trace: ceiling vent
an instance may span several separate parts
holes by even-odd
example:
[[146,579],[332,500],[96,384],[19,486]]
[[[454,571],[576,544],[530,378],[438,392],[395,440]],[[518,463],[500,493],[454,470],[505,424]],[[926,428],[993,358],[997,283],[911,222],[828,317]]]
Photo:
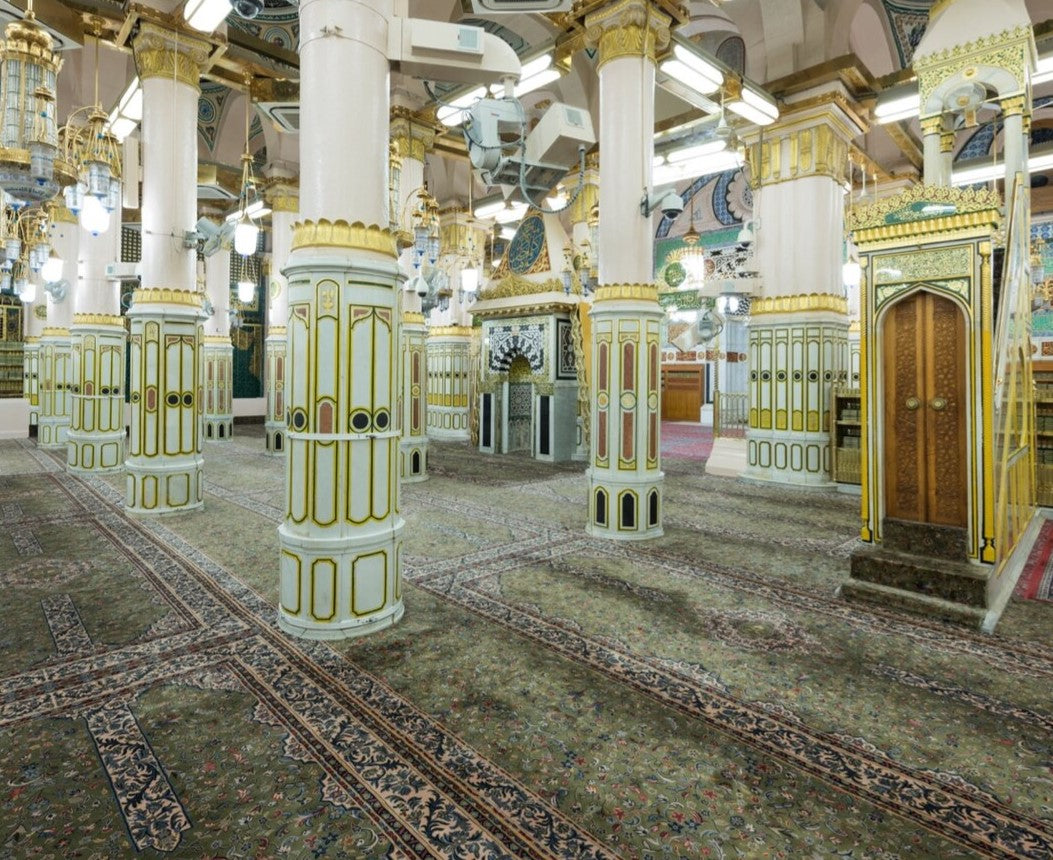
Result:
[[570,11],[574,0],[471,0],[472,11],[477,14],[486,15],[524,13],[543,13],[566,12]]
[[282,132],[298,134],[300,130],[300,107],[298,102],[259,102],[255,106],[270,118],[275,127]]

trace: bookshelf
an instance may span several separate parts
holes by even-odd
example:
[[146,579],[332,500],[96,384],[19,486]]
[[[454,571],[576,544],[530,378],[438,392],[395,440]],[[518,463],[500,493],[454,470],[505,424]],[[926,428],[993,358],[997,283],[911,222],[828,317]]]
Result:
[[854,484],[861,484],[860,470],[862,433],[861,396],[860,388],[835,387],[833,391],[833,408],[831,413],[832,461],[834,480],[839,483]]

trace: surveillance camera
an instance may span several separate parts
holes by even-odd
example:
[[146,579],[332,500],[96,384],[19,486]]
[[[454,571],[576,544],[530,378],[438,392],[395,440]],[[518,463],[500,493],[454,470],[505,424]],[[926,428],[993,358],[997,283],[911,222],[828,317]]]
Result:
[[264,7],[264,0],[233,0],[233,8],[237,15],[246,19],[252,19],[257,17]]
[[673,192],[669,192],[662,197],[659,206],[664,216],[671,219],[674,219],[681,214],[684,209],[684,202],[680,195]]
[[405,288],[406,292],[415,294],[422,298],[426,297],[429,291],[429,287],[425,278],[418,272],[406,282]]

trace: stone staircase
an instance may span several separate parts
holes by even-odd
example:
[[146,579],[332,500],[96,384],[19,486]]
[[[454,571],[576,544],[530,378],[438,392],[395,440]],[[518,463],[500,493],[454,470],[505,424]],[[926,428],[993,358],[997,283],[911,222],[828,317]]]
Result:
[[883,543],[854,551],[851,557],[851,577],[839,588],[842,597],[907,611],[979,629],[987,614],[987,583],[991,569],[966,561],[966,529],[885,518],[883,525]]

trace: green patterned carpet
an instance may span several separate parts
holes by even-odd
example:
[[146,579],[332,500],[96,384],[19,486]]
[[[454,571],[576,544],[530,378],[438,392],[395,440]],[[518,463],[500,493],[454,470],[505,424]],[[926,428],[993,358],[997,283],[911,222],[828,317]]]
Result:
[[429,481],[404,487],[406,614],[401,624],[368,638],[331,645],[290,640],[276,628],[277,524],[282,515],[283,463],[263,453],[262,428],[239,428],[235,440],[206,446],[206,510],[144,523],[122,515],[122,478],[76,480],[30,443],[0,442],[0,778],[0,857],[579,858],[1053,858],[1053,603],[1014,601],[993,637],[838,600],[858,522],[858,499],[702,477],[699,463],[666,459],[665,537],[645,544],[616,545],[585,536],[585,482],[581,465],[551,467],[519,456],[487,458],[457,444],[432,445]]

